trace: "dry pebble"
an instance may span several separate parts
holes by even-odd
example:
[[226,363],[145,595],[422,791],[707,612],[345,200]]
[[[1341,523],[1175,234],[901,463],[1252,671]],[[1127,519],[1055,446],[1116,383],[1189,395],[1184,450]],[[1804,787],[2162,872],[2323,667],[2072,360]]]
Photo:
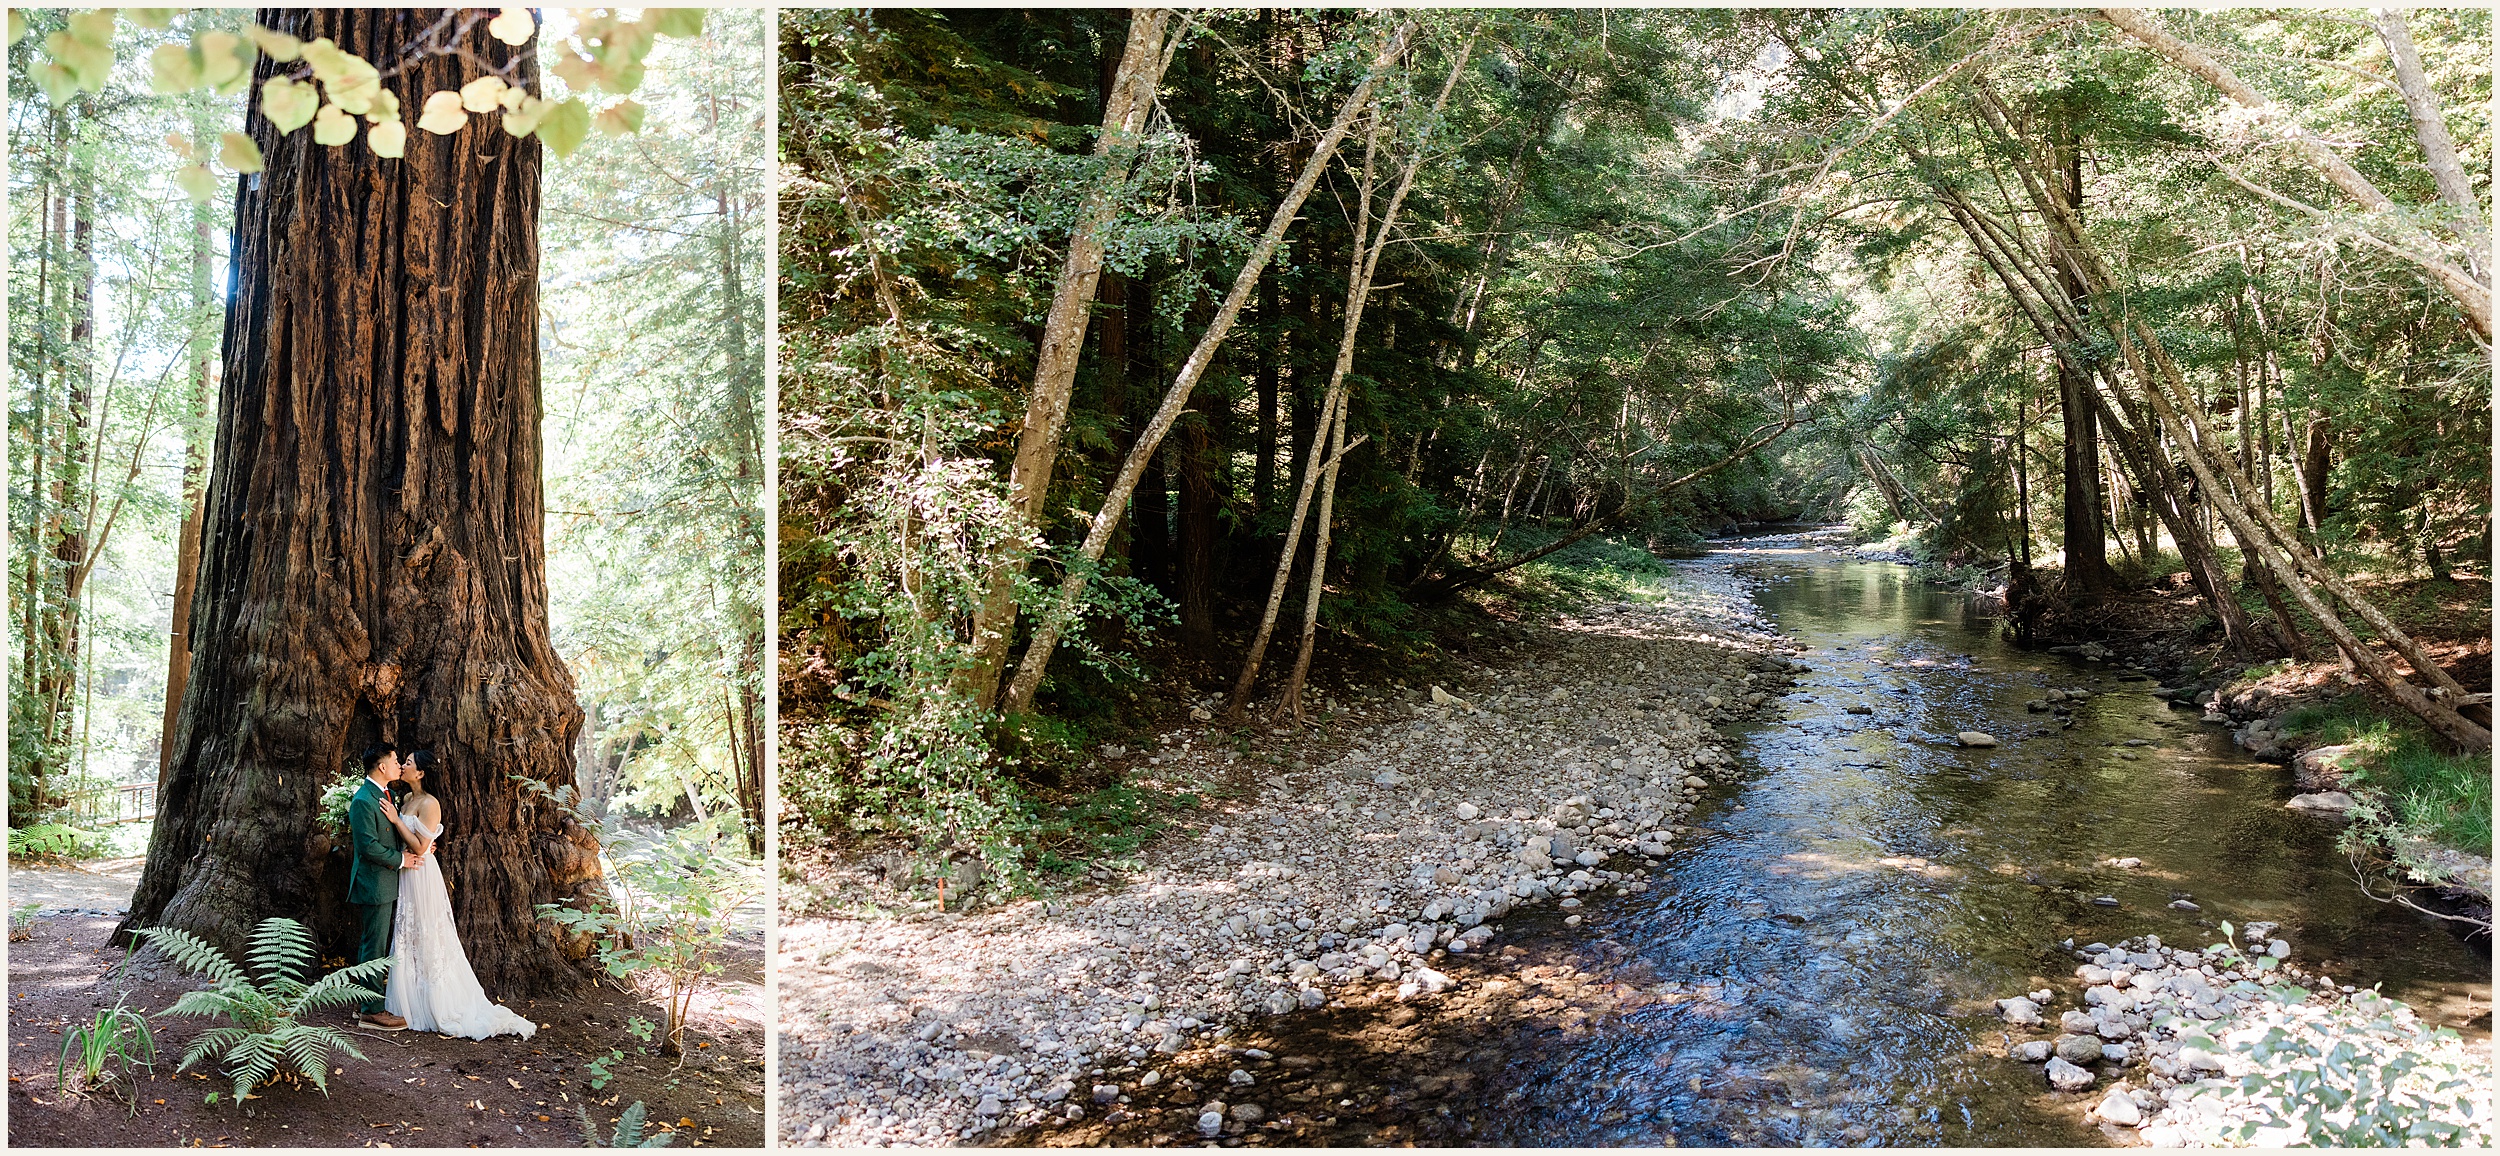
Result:
[[[792,920],[781,929],[779,986],[782,1137],[798,1147],[962,1144],[1071,1115],[1076,1088],[1116,1114],[1130,1097],[1105,1088],[1153,1086],[1172,1055],[1227,1038],[1236,1025],[1374,991],[1399,999],[1447,999],[1464,989],[1432,962],[1488,949],[1510,911],[1537,904],[1571,906],[1602,889],[1637,890],[1680,837],[1678,823],[1734,763],[1715,726],[1750,714],[1788,687],[1794,670],[1727,559],[1681,566],[1656,600],[1585,607],[1538,631],[1530,653],[1374,705],[1338,719],[1340,747],[1318,752],[1275,733],[1260,736],[1279,763],[1258,774],[1256,799],[1218,804],[1203,828],[1169,834],[1148,850],[1145,867],[1104,892],[962,914]],[[1164,737],[1157,772],[1169,781],[1222,779],[1241,758],[1209,726],[1185,725]],[[1196,1123],[1210,1137],[1226,1128],[1225,1107],[1210,1104]]]

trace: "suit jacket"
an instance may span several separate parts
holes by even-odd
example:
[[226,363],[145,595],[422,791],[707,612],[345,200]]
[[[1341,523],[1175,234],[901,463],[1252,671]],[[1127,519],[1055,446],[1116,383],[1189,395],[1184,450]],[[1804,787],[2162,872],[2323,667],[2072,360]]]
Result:
[[395,903],[398,896],[398,873],[403,861],[403,846],[381,808],[382,791],[368,778],[360,785],[351,800],[347,815],[351,838],[351,863],[348,897],[350,903],[374,905]]

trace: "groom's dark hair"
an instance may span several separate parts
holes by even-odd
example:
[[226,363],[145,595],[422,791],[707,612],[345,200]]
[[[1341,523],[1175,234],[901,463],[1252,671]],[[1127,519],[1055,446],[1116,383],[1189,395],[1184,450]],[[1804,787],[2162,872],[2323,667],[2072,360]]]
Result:
[[364,772],[369,775],[382,758],[397,753],[394,745],[386,741],[368,746],[360,755],[360,764]]

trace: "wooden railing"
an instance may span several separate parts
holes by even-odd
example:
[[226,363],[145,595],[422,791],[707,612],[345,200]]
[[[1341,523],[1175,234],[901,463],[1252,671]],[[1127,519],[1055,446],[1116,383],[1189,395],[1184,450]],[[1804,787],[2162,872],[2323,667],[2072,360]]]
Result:
[[72,793],[70,809],[78,826],[90,828],[107,825],[152,821],[156,812],[158,785],[153,783],[99,786]]

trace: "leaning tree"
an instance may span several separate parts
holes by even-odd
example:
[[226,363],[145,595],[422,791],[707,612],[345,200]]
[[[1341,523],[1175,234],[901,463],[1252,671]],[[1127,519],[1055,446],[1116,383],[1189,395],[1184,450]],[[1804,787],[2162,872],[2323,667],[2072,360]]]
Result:
[[[364,745],[382,739],[439,757],[427,786],[441,797],[450,831],[439,852],[464,944],[482,982],[505,998],[578,982],[582,950],[537,917],[537,904],[582,902],[599,884],[597,841],[529,784],[569,785],[581,713],[549,632],[542,529],[537,230],[542,146],[482,115],[449,133],[405,133],[404,149],[341,147],[270,122],[266,83],[304,68],[261,55],[246,129],[265,161],[238,191],[215,447],[193,609],[193,663],[180,708],[173,761],[143,876],[116,941],[143,927],[176,926],[231,946],[260,918],[284,914],[338,927],[345,879],[318,801]],[[537,95],[539,68],[531,38],[511,47],[470,16],[402,9],[264,10],[259,24],[309,43],[323,36],[378,69],[380,84],[409,109],[488,70]]]

